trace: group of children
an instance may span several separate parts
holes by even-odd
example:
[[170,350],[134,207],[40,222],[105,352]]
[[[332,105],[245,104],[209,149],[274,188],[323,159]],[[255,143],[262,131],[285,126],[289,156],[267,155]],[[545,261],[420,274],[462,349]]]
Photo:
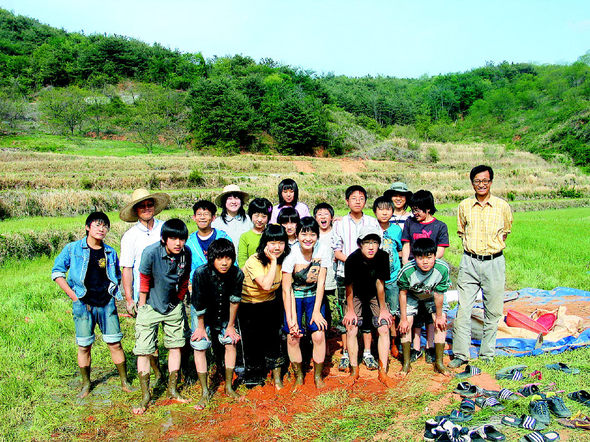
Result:
[[[169,397],[185,401],[175,388],[183,349],[190,342],[203,395],[195,408],[204,408],[209,401],[207,350],[212,349],[218,374],[224,374],[226,394],[238,398],[232,386],[238,353],[244,368],[243,382],[250,385],[263,384],[270,370],[276,389],[282,388],[282,371],[288,355],[297,385],[304,383],[305,360],[301,345],[305,339],[311,347],[315,387],[323,387],[322,371],[326,355],[326,334],[331,331],[342,336],[342,356],[337,368],[349,371],[354,380],[359,379],[359,362],[378,371],[378,379],[386,384],[389,353],[399,356],[397,337],[401,342],[403,376],[410,371],[410,363],[420,356],[420,329],[427,325],[427,357],[439,373],[449,374],[442,362],[446,327],[444,295],[450,284],[448,267],[441,259],[449,242],[446,225],[433,217],[436,210],[431,192],[421,190],[413,194],[399,181],[373,202],[374,217],[364,214],[368,194],[362,186],[350,186],[344,194],[349,213],[338,219],[328,203],[317,204],[312,211],[298,199],[298,185],[288,178],[278,185],[278,206],[263,198],[254,198],[245,210],[249,195],[235,185],[226,186],[215,202],[200,200],[193,205],[193,218],[198,230],[189,236],[186,224],[177,218],[163,223],[160,241],[145,247],[141,256],[134,353],[138,358],[138,372],[143,399],[134,412],[143,413],[150,403],[149,372],[157,353],[158,323],[163,325],[164,344],[169,350]],[[55,260],[52,277],[74,302],[73,311],[83,387],[81,398],[89,393],[90,348],[94,340],[94,327],[98,323],[120,373],[123,390],[132,391],[127,379],[115,301],[121,277],[116,251],[102,242],[111,224],[105,214],[96,211],[86,219],[87,238],[68,244]],[[378,363],[370,352],[374,331],[377,338]],[[190,307],[190,332],[185,306]],[[364,347],[359,359],[359,340]],[[222,213],[216,218],[218,205]]]

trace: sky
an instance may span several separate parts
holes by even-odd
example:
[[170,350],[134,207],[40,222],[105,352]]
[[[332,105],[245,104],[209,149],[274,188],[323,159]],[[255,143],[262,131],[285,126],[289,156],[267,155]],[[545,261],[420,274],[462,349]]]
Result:
[[356,77],[381,75],[403,78],[416,78],[454,72],[463,72],[493,62],[530,62],[538,64],[570,64],[590,50],[590,0],[582,0],[289,0],[0,0],[0,7],[38,20],[43,23],[72,32],[117,34],[135,38],[150,44],[157,42],[167,47],[185,52],[201,52],[205,58],[238,54],[249,56],[258,61],[264,58],[323,74],[343,75]]

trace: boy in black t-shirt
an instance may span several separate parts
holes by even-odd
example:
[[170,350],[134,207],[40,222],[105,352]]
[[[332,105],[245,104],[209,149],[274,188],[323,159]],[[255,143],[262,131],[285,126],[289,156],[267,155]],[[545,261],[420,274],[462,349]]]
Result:
[[388,385],[387,368],[390,341],[389,336],[389,328],[393,320],[386,303],[384,287],[385,281],[389,279],[389,255],[379,248],[381,241],[381,233],[379,228],[374,226],[366,226],[361,229],[357,242],[360,247],[350,255],[345,262],[344,279],[346,290],[347,311],[342,321],[347,328],[347,343],[351,369],[351,375],[355,381],[359,378],[358,355],[358,344],[357,337],[359,327],[364,333],[376,328],[378,332],[379,373],[378,378],[383,384]]
[[78,363],[82,378],[82,388],[77,397],[84,398],[89,394],[91,385],[90,381],[91,349],[95,339],[94,330],[97,323],[101,331],[103,339],[107,344],[120,376],[122,389],[127,392],[133,391],[127,379],[125,355],[121,345],[122,336],[114,298],[119,295],[119,286],[121,279],[118,257],[114,249],[102,242],[110,228],[110,219],[102,212],[93,212],[87,218],[85,224],[86,238],[67,244],[56,258],[52,272],[52,278],[73,302],[72,306],[78,352]]

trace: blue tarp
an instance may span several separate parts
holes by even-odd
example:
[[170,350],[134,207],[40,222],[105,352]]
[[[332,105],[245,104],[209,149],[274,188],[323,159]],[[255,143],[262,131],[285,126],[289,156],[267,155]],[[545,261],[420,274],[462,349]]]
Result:
[[[590,327],[580,334],[577,338],[573,336],[568,336],[556,342],[545,341],[539,348],[535,349],[536,340],[532,339],[507,338],[503,339],[497,339],[496,344],[496,355],[525,356],[537,355],[547,352],[554,354],[558,354],[567,350],[572,350],[583,346],[590,345]],[[579,302],[581,301],[590,302],[590,292],[577,289],[562,287],[558,287],[552,290],[544,290],[532,288],[526,288],[510,293],[506,295],[518,295],[518,299],[528,301],[534,304],[546,304],[558,298],[560,304],[566,304],[569,302]],[[476,358],[479,352],[480,341],[473,339],[471,349],[471,357]],[[457,307],[447,313],[450,319],[456,318]],[[452,332],[449,332],[447,338],[448,342],[452,341]],[[480,304],[475,307],[484,307]]]

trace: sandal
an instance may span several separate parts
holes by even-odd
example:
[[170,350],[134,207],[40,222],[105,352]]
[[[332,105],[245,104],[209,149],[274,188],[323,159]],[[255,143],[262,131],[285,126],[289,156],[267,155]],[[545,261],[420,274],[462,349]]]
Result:
[[568,397],[573,400],[587,406],[590,406],[590,393],[584,390],[578,390],[580,391],[573,392],[568,394]]
[[541,395],[540,388],[539,390],[538,384],[534,383],[536,384],[528,384],[519,389],[518,391],[521,395],[526,397],[534,395]]
[[475,403],[472,399],[466,398],[464,398],[461,402],[459,408],[459,410],[463,412],[463,413],[470,414],[475,412]]
[[561,371],[568,374],[579,374],[580,370],[577,368],[571,368],[566,365],[566,364],[560,362],[558,363],[550,364],[546,365],[547,370],[548,369]]
[[501,401],[508,400],[514,401],[519,399],[519,396],[522,397],[522,395],[511,391],[508,389],[504,388],[498,391],[482,389],[482,395],[489,397],[493,397]]
[[502,424],[514,427],[522,428],[530,430],[542,430],[547,426],[531,416],[522,415],[520,418],[516,416],[504,416],[501,421]]
[[560,440],[559,434],[553,431],[545,433],[535,432],[526,435],[519,440],[522,442],[551,442],[555,441]]
[[494,426],[489,424],[484,424],[479,430],[480,435],[483,437],[483,440],[502,441],[506,440],[506,436],[502,433]]
[[475,398],[475,403],[481,408],[491,408],[497,411],[501,411],[505,408],[496,398],[492,397],[484,398],[486,397],[479,397]]
[[525,365],[515,365],[517,366],[512,366],[504,368],[498,371],[495,376],[498,380],[502,379],[511,380],[520,380],[524,377],[522,371],[528,367]]
[[464,371],[456,374],[455,375],[456,378],[469,378],[469,377],[481,374],[481,370],[477,367],[467,364],[465,367]]
[[560,425],[571,428],[577,428],[586,430],[590,430],[590,417],[582,415],[582,411],[578,411],[575,415],[568,419],[566,418],[558,419],[557,421]]
[[475,397],[481,395],[482,391],[480,387],[473,385],[468,382],[460,382],[457,386],[453,391],[453,392],[458,394],[463,397]]
[[434,419],[437,420],[441,419],[439,420],[445,419],[450,421],[456,424],[465,422],[469,421],[474,417],[470,414],[464,413],[463,411],[459,410],[452,410],[450,414],[448,415],[442,416],[438,416]]

